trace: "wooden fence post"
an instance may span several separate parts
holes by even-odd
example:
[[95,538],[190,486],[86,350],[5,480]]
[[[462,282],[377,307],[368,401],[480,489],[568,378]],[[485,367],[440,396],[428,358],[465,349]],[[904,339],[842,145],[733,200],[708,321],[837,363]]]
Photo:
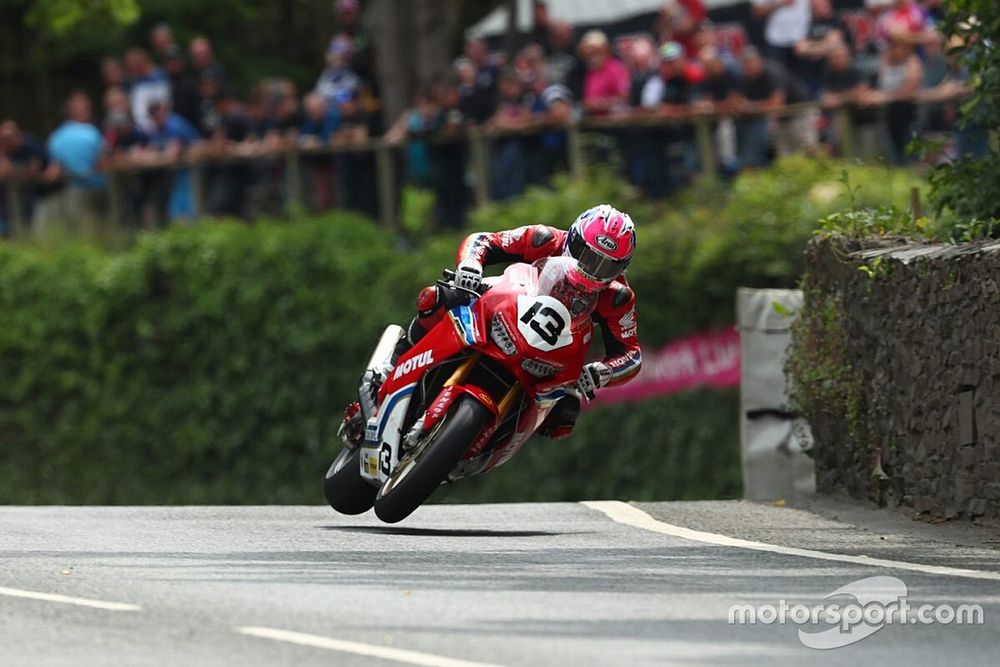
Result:
[[302,187],[300,158],[298,150],[293,148],[287,151],[285,155],[285,167],[286,193],[285,210],[287,215],[291,216],[298,213],[302,206]]
[[[111,237],[116,238],[121,233],[125,226],[123,208],[124,210],[124,189],[122,186],[122,178],[124,178],[119,172],[113,171],[108,172],[107,185],[108,209]],[[102,226],[98,222],[98,227]]]
[[201,218],[205,216],[204,202],[205,198],[204,185],[204,163],[199,160],[190,164],[189,170],[191,175],[191,184],[193,205],[195,218]]
[[578,123],[573,123],[566,129],[567,141],[567,155],[569,170],[573,179],[577,180],[581,180],[585,177],[586,169],[585,158],[582,143],[582,134]]
[[7,213],[11,227],[11,235],[18,238],[24,234],[25,228],[24,212],[21,203],[21,198],[18,183],[15,179],[6,180],[5,187],[6,204]]
[[711,133],[711,120],[706,116],[700,116],[695,119],[696,137],[702,179],[708,186],[715,183],[717,169],[714,148]]
[[490,202],[490,181],[489,148],[485,134],[476,128],[468,133],[474,180],[474,186],[475,202],[477,207],[484,206]]
[[835,113],[835,118],[836,128],[840,141],[841,156],[845,158],[854,158],[857,154],[855,145],[854,134],[850,111],[847,107],[842,106],[837,109]]

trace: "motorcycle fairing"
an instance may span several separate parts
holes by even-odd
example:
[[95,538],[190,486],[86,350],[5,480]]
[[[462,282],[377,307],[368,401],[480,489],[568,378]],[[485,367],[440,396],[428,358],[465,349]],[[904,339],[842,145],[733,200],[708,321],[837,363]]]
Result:
[[[522,387],[525,397],[517,408],[514,427],[494,436],[498,422],[472,444],[467,456],[455,469],[451,478],[482,474],[502,464],[517,452],[534,433],[570,385],[575,382],[585,359],[592,328],[589,312],[568,312],[563,304],[554,304],[552,297],[539,293],[540,273],[538,266],[513,264],[497,279],[491,279],[491,289],[471,304],[453,307],[416,345],[399,358],[395,370],[380,389],[376,424],[367,434],[362,460],[362,474],[374,484],[384,483],[397,464],[412,395],[420,379],[432,369],[466,351],[475,351],[494,359],[508,369]],[[493,317],[500,317],[510,334],[516,332],[513,354],[497,345],[489,336]],[[474,384],[461,384],[460,392],[472,395],[497,415],[496,399]],[[530,374],[524,368],[525,360],[550,365],[555,369],[552,376],[541,379]],[[549,310],[567,320],[557,330],[546,315]],[[525,330],[537,316],[539,328]],[[372,470],[371,457],[378,459],[378,470]],[[432,402],[434,397],[423,397]]]
[[[406,418],[409,412],[411,398],[417,384],[424,375],[441,363],[451,358],[477,341],[475,333],[476,319],[469,306],[459,306],[450,310],[447,325],[444,320],[436,325],[415,345],[398,359],[394,370],[379,391],[379,408],[375,417],[375,428],[367,430],[361,458],[361,475],[373,483],[380,484],[385,482],[398,462]],[[485,392],[476,392],[474,387],[463,387],[463,391],[471,393],[495,413],[496,405]],[[373,470],[370,462],[373,456],[378,462],[377,470]]]

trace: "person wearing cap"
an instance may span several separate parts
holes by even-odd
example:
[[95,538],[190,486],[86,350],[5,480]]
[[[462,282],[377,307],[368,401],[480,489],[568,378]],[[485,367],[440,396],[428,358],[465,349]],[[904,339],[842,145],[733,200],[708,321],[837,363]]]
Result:
[[353,44],[350,38],[345,35],[341,35],[334,38],[331,42],[326,55],[327,66],[319,78],[315,86],[314,91],[325,99],[332,106],[340,110],[343,115],[353,115],[349,108],[356,100],[361,87],[361,79],[350,68]]
[[[654,99],[645,100],[647,104],[656,101],[656,114],[665,117],[678,117],[692,111],[694,102],[705,79],[704,71],[699,62],[687,59],[683,46],[677,42],[668,42],[659,47],[660,61],[659,81],[662,82],[658,96]],[[685,183],[692,170],[688,168],[696,162],[693,128],[689,123],[667,127],[665,140],[668,148],[667,154],[683,155],[681,163],[668,164],[666,171],[667,181],[665,185],[667,195]]]
[[580,42],[578,50],[586,68],[583,91],[583,105],[585,112],[591,115],[604,115],[627,106],[630,90],[630,76],[628,71],[620,61],[612,56],[607,36],[601,30],[591,30],[584,34]]
[[375,70],[374,57],[372,41],[369,34],[362,23],[362,11],[358,0],[334,0],[333,9],[335,20],[334,40],[340,37],[348,37],[351,42],[351,54],[349,67],[361,80],[364,88],[371,92],[372,97],[378,98],[378,80]]

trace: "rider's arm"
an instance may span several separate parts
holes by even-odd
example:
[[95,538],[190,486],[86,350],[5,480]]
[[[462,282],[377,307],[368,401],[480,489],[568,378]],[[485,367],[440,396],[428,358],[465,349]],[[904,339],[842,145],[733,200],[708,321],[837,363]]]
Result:
[[624,279],[620,278],[601,294],[593,316],[594,321],[601,329],[605,347],[605,356],[604,361],[612,370],[611,378],[607,384],[612,385],[626,382],[637,374],[641,365],[641,354],[637,334],[637,317],[635,307],[635,294]]
[[458,249],[456,265],[468,261],[476,261],[482,266],[500,263],[519,261],[532,262],[540,258],[561,254],[566,231],[543,225],[532,225],[501,232],[488,232],[474,233],[467,237]]

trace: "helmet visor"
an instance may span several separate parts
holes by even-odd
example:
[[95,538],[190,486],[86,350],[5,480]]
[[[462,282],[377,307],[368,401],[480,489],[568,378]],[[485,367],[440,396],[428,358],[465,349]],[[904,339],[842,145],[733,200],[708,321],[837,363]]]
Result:
[[587,277],[602,283],[609,283],[622,274],[629,263],[629,259],[617,260],[612,258],[591,248],[579,234],[571,234],[569,238],[569,253],[578,260],[579,270]]

